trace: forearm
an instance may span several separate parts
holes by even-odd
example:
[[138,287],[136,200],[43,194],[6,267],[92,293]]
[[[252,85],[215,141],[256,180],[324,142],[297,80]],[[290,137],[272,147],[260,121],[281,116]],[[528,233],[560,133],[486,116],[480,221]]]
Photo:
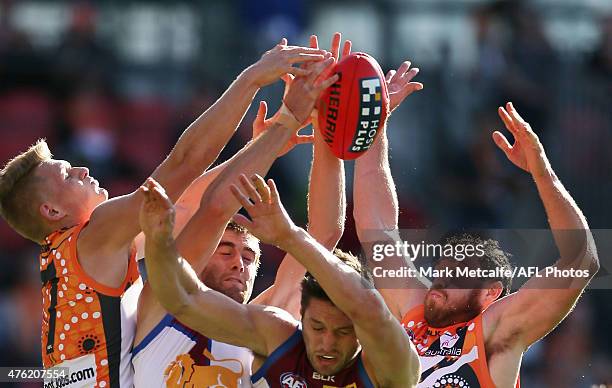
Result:
[[351,268],[344,264],[328,250],[302,229],[298,228],[291,233],[281,244],[280,248],[292,255],[296,260],[302,264],[311,275],[315,277],[333,303],[357,324],[368,326],[368,320],[373,321],[380,316],[376,313],[384,310],[384,303],[379,295],[375,290],[364,285],[361,276]]
[[241,206],[231,193],[229,188],[231,184],[239,184],[238,179],[241,174],[248,176],[255,174],[265,175],[275,160],[277,154],[289,139],[295,129],[289,129],[280,124],[275,124],[264,133],[246,146],[229,160],[224,170],[207,189],[202,197],[200,205],[201,210],[204,206],[209,207],[209,212],[220,218],[229,220]]
[[335,157],[324,142],[321,136],[315,135],[313,151],[313,159],[310,173],[308,199],[308,232],[326,248],[332,250],[343,235],[346,215],[345,174],[343,161]]
[[148,281],[151,286],[156,297],[165,309],[174,314],[184,310],[189,303],[190,295],[197,291],[199,282],[195,273],[188,263],[178,254],[173,240],[169,239],[164,241],[159,241],[151,239],[145,239],[145,260],[146,264]]
[[179,189],[175,194],[174,190],[168,190],[168,186],[173,189],[172,185],[176,184],[173,179],[175,171],[189,171],[184,184],[189,184],[194,177],[200,174],[214,162],[235,131],[246,112],[258,90],[257,86],[252,80],[251,74],[248,69],[241,73],[238,77],[218,100],[192,123],[182,134],[171,152],[164,162],[157,169],[152,176],[160,181],[162,185],[176,197],[183,191]]
[[[341,237],[344,229],[346,199],[344,193],[344,163],[332,154],[323,140],[316,136],[314,145],[313,158],[310,174],[308,200],[308,233],[327,249],[333,250]],[[284,309],[295,315],[299,315],[299,298],[301,281],[306,271],[303,265],[290,254],[286,254],[277,271],[273,288],[268,292],[267,303]]]
[[361,241],[365,242],[370,240],[365,235],[365,231],[397,230],[398,210],[398,200],[395,185],[391,174],[388,157],[388,141],[385,129],[369,150],[362,156],[356,160],[354,173],[353,192],[354,209],[353,213],[357,231]]
[[561,266],[571,266],[584,265],[583,259],[585,258],[598,268],[599,265],[593,238],[586,220],[582,212],[556,175],[551,167],[545,169],[545,173],[538,176],[533,176],[535,182],[546,212],[549,224],[559,250],[561,258],[557,265]]

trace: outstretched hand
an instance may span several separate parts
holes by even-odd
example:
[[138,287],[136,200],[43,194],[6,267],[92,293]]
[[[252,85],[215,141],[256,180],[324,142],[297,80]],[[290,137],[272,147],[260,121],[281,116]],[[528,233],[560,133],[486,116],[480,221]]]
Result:
[[[267,111],[267,105],[265,101],[261,101],[258,110],[256,117],[253,123],[253,133],[252,138],[255,139],[273,125],[277,121],[280,111],[270,118],[266,119]],[[301,144],[312,143],[314,139],[314,135],[301,135],[299,132],[311,123],[308,119],[307,122],[300,127],[288,141],[283,148],[277,155],[279,157],[284,155],[293,149],[296,145]]]
[[494,131],[492,136],[495,143],[505,154],[510,161],[520,168],[528,172],[534,177],[546,174],[549,168],[549,163],[542,145],[537,135],[530,126],[519,114],[515,109],[512,103],[508,102],[505,107],[498,107],[498,113],[503,122],[514,138],[514,144],[511,146],[508,140],[500,131]]
[[239,214],[234,217],[234,221],[238,224],[248,229],[252,234],[263,242],[279,246],[290,237],[297,227],[288,215],[281,202],[274,181],[271,179],[266,183],[260,175],[253,175],[250,180],[243,174],[240,177],[240,188],[235,185],[231,185],[231,192],[247,212],[251,219]]
[[139,217],[140,224],[143,232],[148,240],[154,239],[154,240],[171,238],[173,233],[175,214],[175,210],[173,205],[162,186],[152,178],[148,178],[146,182],[139,188],[139,192],[144,195],[144,200],[141,206]]
[[307,122],[318,98],[323,91],[338,80],[338,74],[329,76],[332,67],[335,61],[330,53],[326,53],[324,61],[314,62],[308,65],[304,70],[308,71],[309,75],[299,76],[295,77],[291,82],[289,90],[283,99],[285,107],[289,110],[297,121],[303,124]]
[[410,68],[412,62],[408,61],[404,61],[397,70],[390,70],[386,76],[386,81],[390,99],[390,110],[392,111],[398,107],[406,97],[416,91],[423,89],[423,84],[419,82],[410,82],[419,72],[419,68]]
[[286,74],[291,74],[294,76],[304,76],[309,74],[309,71],[301,67],[293,66],[298,63],[304,63],[316,61],[320,61],[324,59],[325,51],[321,50],[304,47],[287,45],[287,41],[284,37],[275,47],[264,53],[259,61],[252,65],[250,69],[254,74],[254,80],[258,87],[262,87],[275,82],[282,76]]

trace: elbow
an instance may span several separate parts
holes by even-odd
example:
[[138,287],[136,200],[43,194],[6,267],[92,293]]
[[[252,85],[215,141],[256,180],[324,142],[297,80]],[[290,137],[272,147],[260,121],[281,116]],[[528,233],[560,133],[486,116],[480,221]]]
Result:
[[327,249],[332,251],[336,246],[340,240],[344,232],[344,224],[343,222],[339,225],[335,225],[335,228],[325,233],[318,234],[314,232],[311,233],[316,240]]
[[230,219],[234,214],[233,210],[228,202],[228,201],[233,195],[229,192],[224,196],[220,187],[211,185],[204,194],[200,202],[199,213],[205,213],[205,219]]

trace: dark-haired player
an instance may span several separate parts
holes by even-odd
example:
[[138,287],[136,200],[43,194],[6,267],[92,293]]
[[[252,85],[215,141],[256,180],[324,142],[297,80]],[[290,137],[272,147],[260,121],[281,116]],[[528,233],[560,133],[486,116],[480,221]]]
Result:
[[149,281],[156,296],[164,307],[188,326],[219,341],[249,348],[255,353],[253,382],[255,387],[322,387],[326,386],[353,387],[412,387],[417,383],[419,374],[418,357],[405,331],[392,315],[377,291],[363,284],[365,277],[358,260],[346,255],[343,261],[320,245],[305,231],[293,224],[281,204],[273,180],[266,184],[259,176],[254,179],[255,186],[245,177],[241,180],[242,190],[233,185],[233,193],[250,215],[251,221],[240,215],[236,220],[264,242],[273,244],[291,254],[310,272],[303,284],[301,325],[286,312],[277,308],[240,304],[202,284],[193,270],[178,254],[172,236],[174,209],[161,187],[151,180],[141,189],[146,199],[139,216],[146,239],[145,247]]
[[[557,326],[572,309],[583,290],[599,267],[595,245],[585,218],[552,169],[537,136],[509,102],[505,108],[500,107],[498,113],[515,140],[512,146],[500,132],[494,132],[493,139],[512,163],[531,174],[545,208],[553,235],[560,253],[560,258],[553,267],[561,270],[580,269],[589,271],[585,278],[533,277],[517,292],[508,295],[511,280],[507,277],[477,279],[454,276],[435,279],[430,289],[416,282],[407,282],[397,288],[385,287],[384,283],[378,285],[381,293],[395,317],[400,320],[410,335],[420,355],[422,375],[419,387],[512,387],[518,384],[519,370],[522,356],[529,346],[543,337]],[[369,173],[381,164],[389,166],[381,146],[380,152],[370,152],[358,161],[356,168],[355,191],[355,220],[362,244],[372,244],[381,237],[371,230],[397,230],[397,199],[391,173],[375,175]],[[484,248],[484,255],[475,255],[461,262],[452,257],[443,257],[437,264],[437,269],[465,267],[472,269],[501,267],[509,268],[508,258],[495,241],[464,235],[451,240],[452,244],[481,244]],[[373,192],[372,187],[387,188]],[[369,177],[369,181],[362,180],[363,175]]]

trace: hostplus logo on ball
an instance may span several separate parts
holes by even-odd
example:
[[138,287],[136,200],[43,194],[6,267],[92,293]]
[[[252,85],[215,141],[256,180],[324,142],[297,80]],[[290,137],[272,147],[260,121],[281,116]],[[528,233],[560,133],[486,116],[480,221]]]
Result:
[[356,133],[349,151],[356,152],[360,152],[369,149],[374,140],[378,130],[382,112],[382,97],[381,82],[378,77],[373,77],[369,78],[364,78],[360,80],[360,113]]

